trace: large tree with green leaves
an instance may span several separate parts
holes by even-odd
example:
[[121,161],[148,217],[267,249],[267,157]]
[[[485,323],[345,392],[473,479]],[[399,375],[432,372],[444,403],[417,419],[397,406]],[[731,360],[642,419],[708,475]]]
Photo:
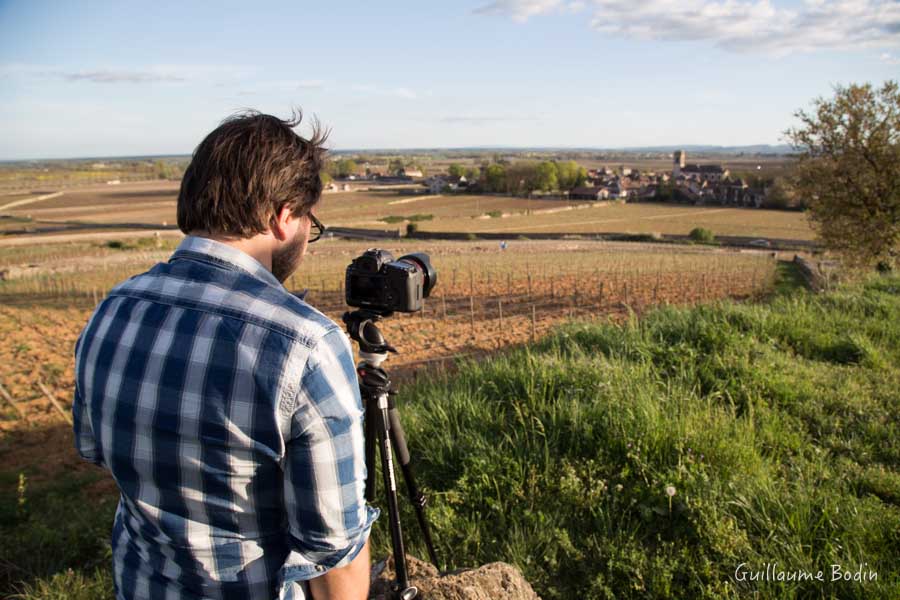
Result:
[[337,161],[335,165],[336,175],[339,177],[345,177],[356,174],[358,169],[358,166],[356,162],[350,159],[342,159]]
[[587,170],[579,165],[573,160],[557,162],[558,180],[559,189],[568,191],[583,184],[587,178]]
[[504,166],[497,164],[491,164],[484,168],[483,185],[485,191],[492,192],[503,192],[507,190],[506,183],[506,172]]
[[785,133],[800,154],[793,178],[794,189],[809,208],[809,214],[820,238],[826,246],[841,253],[852,263],[863,265],[879,262],[896,265],[900,252],[900,89],[895,81],[888,81],[879,88],[867,85],[836,86],[833,98],[817,98],[809,112],[800,109],[795,115],[801,123]]
[[559,188],[558,173],[557,165],[553,162],[545,161],[537,165],[533,175],[534,179],[534,189],[550,192]]
[[448,168],[448,174],[452,177],[461,177],[465,175],[465,167],[457,163],[452,163]]

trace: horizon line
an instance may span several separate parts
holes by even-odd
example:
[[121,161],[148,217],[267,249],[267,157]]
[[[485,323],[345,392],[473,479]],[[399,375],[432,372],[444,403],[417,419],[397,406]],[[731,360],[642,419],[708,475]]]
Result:
[[[739,152],[743,149],[760,148],[779,149],[771,153],[778,156],[790,155],[792,150],[782,151],[792,147],[788,144],[755,144],[733,145],[699,144],[664,144],[656,146],[631,146],[611,147],[589,146],[506,146],[502,145],[480,146],[451,146],[383,147],[333,149],[328,152],[337,154],[370,153],[458,152],[475,151],[485,152],[494,151],[513,151],[517,152],[538,151],[556,151],[575,152],[580,151],[603,152],[669,152],[677,150],[692,150],[700,152],[725,151],[730,154]],[[192,153],[156,153],[151,154],[58,156],[18,158],[0,158],[0,164],[48,161],[63,161],[110,160],[176,158],[192,157]],[[754,152],[766,154],[771,152]]]

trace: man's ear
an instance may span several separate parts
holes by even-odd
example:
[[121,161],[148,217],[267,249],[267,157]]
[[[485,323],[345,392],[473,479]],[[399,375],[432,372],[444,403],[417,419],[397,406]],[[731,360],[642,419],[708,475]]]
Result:
[[284,206],[272,217],[271,231],[274,237],[280,241],[284,241],[290,238],[289,232],[290,228],[290,221],[292,217],[292,209],[288,206]]

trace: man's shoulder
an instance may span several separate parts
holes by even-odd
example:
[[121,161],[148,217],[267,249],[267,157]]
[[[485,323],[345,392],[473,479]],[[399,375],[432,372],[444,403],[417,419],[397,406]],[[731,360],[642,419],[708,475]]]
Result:
[[300,297],[285,290],[281,290],[282,302],[281,307],[292,316],[288,324],[296,336],[307,341],[310,347],[315,346],[317,342],[330,333],[336,330],[340,331],[341,327],[329,317],[308,303]]
[[213,272],[190,265],[191,271],[176,268],[168,263],[160,263],[153,268],[118,285],[110,293],[111,297],[124,296],[212,314],[234,319],[279,333],[311,349],[328,333],[341,329],[339,325],[323,313],[283,287],[271,285],[248,274],[236,271],[224,272],[220,270]]

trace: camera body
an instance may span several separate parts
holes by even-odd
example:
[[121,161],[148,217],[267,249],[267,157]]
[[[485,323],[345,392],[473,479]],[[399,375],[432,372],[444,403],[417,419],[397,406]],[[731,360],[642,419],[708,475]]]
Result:
[[345,298],[348,305],[385,315],[395,312],[415,312],[422,309],[424,300],[429,294],[436,281],[436,272],[431,265],[428,255],[423,253],[412,253],[395,260],[393,254],[386,250],[373,248],[367,250],[347,267],[345,277]]

